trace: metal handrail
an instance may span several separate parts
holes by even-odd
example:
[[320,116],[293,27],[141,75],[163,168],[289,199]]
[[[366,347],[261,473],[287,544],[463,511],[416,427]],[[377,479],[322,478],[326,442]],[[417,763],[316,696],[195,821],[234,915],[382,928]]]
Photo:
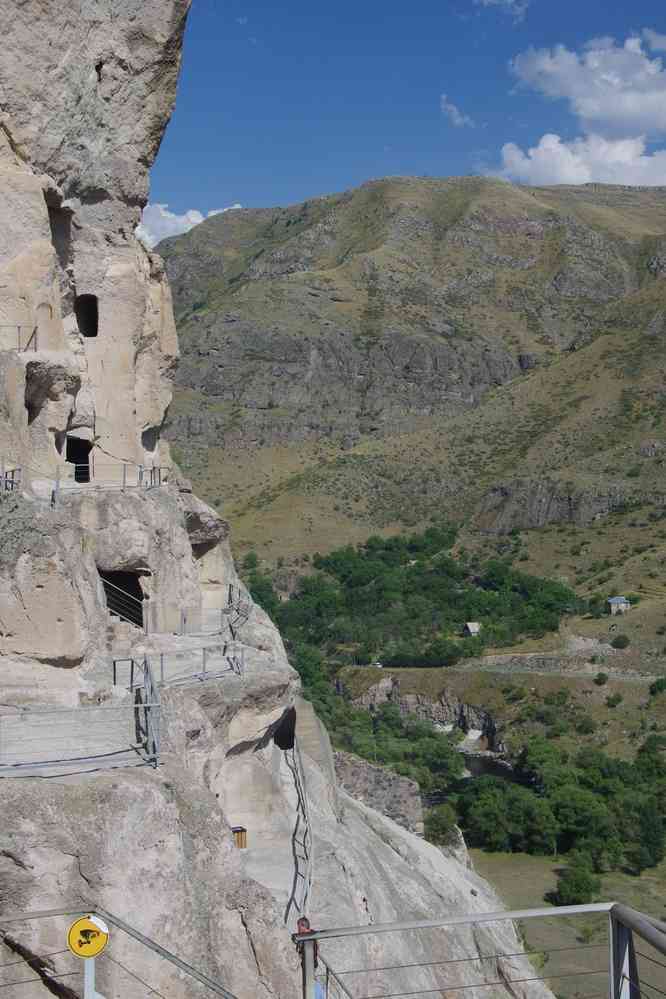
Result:
[[114,926],[182,971],[225,999],[236,999],[238,998],[221,984],[193,967],[155,941],[149,938],[116,916],[100,907],[94,905],[86,909],[76,907],[46,910],[23,913],[11,913],[0,916],[0,923],[12,923],[59,916],[68,916],[73,917],[91,914],[98,915],[107,923]]
[[351,926],[314,931],[306,936],[296,934],[294,938],[298,943],[303,939],[316,940],[400,931],[414,930],[459,925],[510,920],[515,921],[523,919],[602,913],[608,914],[616,903],[612,902],[604,902],[570,906],[548,907],[508,911],[508,910],[485,913],[478,912],[432,920],[421,920],[405,922],[379,923],[361,926]]
[[[28,351],[34,339],[33,351],[37,351],[38,347],[38,326],[28,323],[13,323],[11,324],[0,324],[0,330],[8,329],[16,331],[16,347],[4,348],[0,347],[0,350],[15,350],[18,352],[24,352]],[[24,329],[33,330],[25,343],[22,347],[21,336],[21,332]]]
[[658,920],[621,903],[613,903],[610,912],[611,918],[636,933],[662,955],[666,955],[666,924]]
[[234,586],[231,582],[228,586],[228,602],[225,611],[229,616],[228,623],[229,631],[234,640],[237,636],[237,629],[249,619],[252,607],[252,601],[244,596],[243,591],[240,586]]
[[330,965],[323,956],[319,953],[318,957],[319,963],[325,968],[325,991],[326,999],[330,999],[331,982],[334,982],[336,986],[347,999],[355,999],[350,992]]
[[[292,774],[297,797],[297,810],[296,821],[292,834],[292,850],[294,858],[294,872],[291,892],[284,912],[284,924],[288,923],[292,908],[296,909],[302,916],[307,914],[309,898],[311,893],[313,862],[312,837],[304,769],[298,741],[294,740],[294,747],[291,751],[291,763],[287,752],[285,760]],[[303,887],[300,903],[297,899],[298,889],[301,882]],[[304,857],[300,858],[296,847],[302,845]],[[304,829],[301,840],[297,839],[302,821]],[[301,858],[305,861],[305,871],[301,870],[300,863]]]
[[[157,763],[159,755],[159,728],[161,704],[157,690],[147,686],[139,701],[114,704],[83,705],[75,707],[49,707],[35,708],[31,706],[15,705],[13,711],[5,710],[0,716],[0,777],[23,776],[22,771],[47,768],[66,764],[70,765],[100,761],[129,751],[138,752],[143,761]],[[135,719],[136,741],[132,741],[128,730],[126,743],[120,742],[113,746],[102,748],[88,734],[94,732],[95,721],[100,714],[123,715],[129,719],[133,713]],[[39,752],[30,749],[30,734],[21,733],[16,749],[9,750],[3,734],[5,724],[30,725],[31,721],[48,725],[48,733],[41,739]],[[57,726],[59,718],[67,724],[67,746],[62,748],[53,732],[63,730]],[[75,718],[84,723],[79,741],[71,743],[72,726]],[[140,725],[138,711],[144,712],[144,726]]]
[[[647,982],[642,982],[637,963],[637,956],[644,956],[635,950],[633,937],[634,933],[661,954],[666,956],[666,923],[619,903],[608,902],[577,905],[482,913],[478,912],[436,919],[335,928],[327,930],[311,930],[304,934],[293,934],[292,938],[299,946],[302,954],[304,977],[304,999],[315,999],[315,948],[322,940],[395,932],[405,933],[414,930],[473,925],[482,923],[506,921],[514,922],[531,919],[581,915],[596,913],[606,914],[608,918],[608,970],[610,999],[640,999],[642,984],[649,988],[654,988]],[[497,981],[478,983],[473,987],[478,988],[504,984],[506,980],[500,974]],[[458,987],[443,985],[432,991],[459,991]],[[509,980],[517,982],[542,981],[540,977]],[[333,973],[337,984],[344,990],[338,974]],[[604,974],[604,969],[586,974]],[[472,986],[459,986],[461,990]]]
[[21,467],[7,468],[0,464],[0,492],[12,492],[20,486],[22,478],[22,471]]
[[102,580],[104,587],[108,586],[123,597],[128,599],[129,603],[133,602],[140,607],[143,608],[143,599],[137,598],[135,597],[127,591],[105,579],[103,575],[100,572],[100,577]]
[[[147,749],[148,757],[153,758],[155,767],[159,764],[160,748],[160,720],[161,709],[159,692],[153,676],[148,657],[144,657],[143,664],[143,689],[146,705],[146,722]],[[154,702],[157,706],[149,710],[147,706]],[[158,716],[155,722],[155,712]]]
[[39,327],[35,326],[31,335],[29,339],[23,348],[22,347],[23,352],[27,352],[30,348],[31,344],[34,339],[34,345],[33,350],[36,352],[38,348],[38,328]]

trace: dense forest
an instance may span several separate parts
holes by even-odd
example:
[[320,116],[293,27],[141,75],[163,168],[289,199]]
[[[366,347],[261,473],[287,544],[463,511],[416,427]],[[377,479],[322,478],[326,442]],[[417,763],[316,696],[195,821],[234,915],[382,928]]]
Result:
[[[494,777],[462,780],[463,758],[456,748],[456,737],[437,730],[429,723],[403,717],[395,706],[387,704],[374,713],[355,708],[336,690],[335,675],[340,666],[380,658],[385,666],[450,666],[462,658],[480,654],[486,646],[500,646],[557,629],[563,615],[585,609],[598,616],[601,601],[597,596],[586,607],[566,585],[519,572],[507,561],[494,560],[483,563],[452,554],[456,531],[445,524],[417,534],[386,539],[374,537],[358,548],[349,546],[313,559],[315,573],[302,578],[289,601],[280,602],[269,577],[260,571],[253,553],[244,560],[244,573],[254,598],[273,616],[289,646],[291,661],[300,673],[305,695],[312,700],[335,745],[418,781],[424,793],[445,797],[427,816],[426,833],[433,842],[446,843],[459,823],[469,844],[492,850],[567,855],[569,864],[560,877],[557,900],[563,904],[591,899],[599,889],[598,873],[619,867],[637,873],[663,859],[666,821],[666,738],[652,733],[631,762],[613,759],[599,749],[581,749],[572,756],[548,738],[535,737],[514,758],[515,782]],[[479,636],[463,638],[463,626],[470,620],[482,624]]]
[[[480,654],[486,646],[510,645],[522,636],[538,636],[557,629],[562,616],[583,607],[573,591],[561,583],[520,573],[506,561],[492,560],[482,564],[462,553],[456,559],[450,553],[455,541],[455,528],[441,524],[418,534],[388,538],[372,537],[360,547],[348,546],[313,559],[315,574],[302,577],[295,593],[286,603],[280,604],[269,580],[258,571],[255,555],[244,560],[249,583],[255,597],[276,620],[289,641],[309,644],[339,663],[369,663],[374,657],[391,666],[449,666],[462,658]],[[482,630],[477,637],[462,638],[465,622],[480,622]]]

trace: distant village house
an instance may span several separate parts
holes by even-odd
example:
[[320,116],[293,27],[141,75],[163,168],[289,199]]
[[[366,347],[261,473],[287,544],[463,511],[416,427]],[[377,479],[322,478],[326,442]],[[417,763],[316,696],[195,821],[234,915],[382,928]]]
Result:
[[478,622],[466,622],[463,629],[463,635],[468,636],[474,637],[479,635],[481,631],[481,624]]
[[615,596],[608,599],[607,603],[609,608],[610,614],[614,616],[618,614],[623,614],[631,609],[631,604],[627,598],[623,596]]

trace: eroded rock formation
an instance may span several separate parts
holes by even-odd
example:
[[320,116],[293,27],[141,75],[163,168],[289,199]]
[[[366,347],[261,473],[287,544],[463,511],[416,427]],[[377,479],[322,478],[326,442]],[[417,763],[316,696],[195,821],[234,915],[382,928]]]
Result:
[[352,797],[392,819],[408,831],[423,835],[423,810],[418,782],[400,776],[383,767],[374,766],[363,759],[349,753],[338,751],[335,754],[335,771],[340,787]]

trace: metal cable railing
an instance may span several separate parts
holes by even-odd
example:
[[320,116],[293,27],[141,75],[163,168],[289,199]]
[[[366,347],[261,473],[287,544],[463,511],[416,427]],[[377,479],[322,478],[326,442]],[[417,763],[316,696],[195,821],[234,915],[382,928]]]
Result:
[[106,604],[108,612],[139,628],[147,628],[148,614],[144,614],[144,600],[137,597],[112,582],[103,570],[99,570],[106,600]]
[[10,351],[25,352],[30,350],[37,351],[38,347],[38,327],[32,324],[0,324],[0,351]]
[[252,601],[242,588],[233,584],[229,584],[227,592],[227,604],[220,608],[206,608],[194,607],[181,609],[178,634],[202,637],[206,635],[221,634],[228,631],[230,636],[234,641],[238,639],[240,629],[249,619],[252,609]]
[[[585,905],[451,916],[441,919],[316,931],[294,937],[302,951],[304,967],[304,999],[409,999],[420,996],[452,997],[489,990],[488,995],[520,994],[538,985],[554,989],[562,999],[594,999],[597,995],[616,999],[662,999],[666,994],[666,924],[615,902]],[[475,930],[483,924],[521,921],[524,931],[532,920],[554,920],[579,916],[593,917],[602,921],[595,929],[586,922],[586,930],[602,936],[600,943],[577,943],[570,946],[514,949],[506,948],[484,954]],[[353,952],[351,937],[372,937],[378,934],[396,934],[396,946],[385,949],[414,955],[406,960],[365,964],[353,963],[346,968],[333,971],[328,952],[329,945],[341,959]],[[453,940],[450,931],[456,928],[455,941],[464,954],[429,961],[425,954],[449,953]],[[568,951],[567,963],[550,966],[549,959]],[[368,941],[360,953],[377,954],[377,944]],[[578,953],[602,952],[581,965]],[[498,938],[519,940],[512,929]],[[634,934],[643,940],[643,949],[635,949]],[[552,928],[542,939],[553,940]],[[336,942],[344,937],[344,946],[336,947]],[[321,953],[322,945],[328,949],[325,959]],[[537,958],[538,970],[529,963]]]
[[10,468],[5,467],[4,462],[0,465],[0,492],[15,492],[19,490],[21,486],[22,472],[21,468],[16,467]]
[[131,489],[152,489],[168,483],[169,466],[147,466],[125,462],[97,462],[92,451],[89,461],[85,463],[59,463],[48,477],[52,479],[56,502],[63,492],[93,490],[125,491]]
[[99,768],[136,765],[147,762],[156,762],[159,752],[159,699],[155,688],[145,684],[139,698],[119,705],[100,705],[71,708],[48,708],[40,709],[19,707],[0,715],[0,777],[23,776],[42,771],[90,769],[92,764],[98,764]]
[[236,639],[239,629],[248,621],[252,607],[252,603],[240,586],[228,585],[228,601],[227,605],[228,623],[229,628],[232,638]]
[[146,663],[152,675],[157,678],[159,686],[182,685],[195,681],[200,682],[217,679],[232,673],[240,677],[244,674],[244,647],[233,643],[223,643],[216,645],[208,645],[170,652],[162,652],[144,655],[142,659],[130,657],[115,657],[112,661],[114,685],[119,685],[122,667],[129,669],[128,689],[133,690],[137,685],[134,679],[140,672],[140,665]]
[[143,684],[139,691],[139,700],[145,723],[145,738],[143,742],[147,759],[157,766],[159,762],[160,752],[160,726],[161,716],[160,695],[151,668],[149,659],[145,657],[143,664]]

